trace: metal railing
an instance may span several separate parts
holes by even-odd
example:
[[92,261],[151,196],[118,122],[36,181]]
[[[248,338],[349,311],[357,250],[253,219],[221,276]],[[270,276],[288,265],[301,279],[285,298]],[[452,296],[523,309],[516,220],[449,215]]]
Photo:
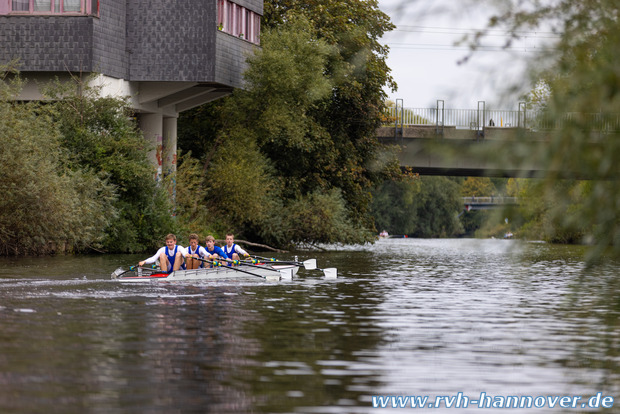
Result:
[[482,128],[482,118],[488,124],[485,126],[517,127],[519,123],[520,112],[512,110],[488,110],[484,111],[484,116],[481,116],[480,111],[476,109],[413,108],[391,107],[386,109],[386,116],[388,120],[395,120],[398,125],[433,125],[454,126],[458,128],[466,128],[473,129]]
[[620,130],[620,114],[590,113],[579,113],[575,112],[567,113],[559,118],[551,118],[543,111],[526,109],[525,103],[519,103],[519,110],[499,110],[485,109],[484,101],[480,101],[477,109],[445,109],[442,101],[438,101],[438,108],[404,108],[400,99],[399,106],[387,108],[385,115],[387,121],[402,130],[403,125],[436,125],[438,129],[447,126],[453,126],[459,129],[481,130],[485,127],[525,128],[533,130],[545,130],[558,129],[570,122],[578,126],[585,126],[594,131],[614,132]]
[[472,196],[470,197],[462,197],[463,203],[465,205],[478,205],[482,204],[487,205],[491,204],[502,205],[515,205],[519,204],[518,197],[497,196],[493,196],[477,197]]

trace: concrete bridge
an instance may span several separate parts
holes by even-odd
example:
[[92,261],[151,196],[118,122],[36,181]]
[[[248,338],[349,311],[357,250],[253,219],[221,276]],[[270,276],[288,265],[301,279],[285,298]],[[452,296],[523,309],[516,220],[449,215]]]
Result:
[[506,206],[514,206],[519,205],[519,199],[515,197],[498,196],[482,197],[470,196],[472,197],[462,197],[464,207],[466,211],[479,210],[485,210],[498,208],[502,208]]
[[[396,146],[401,166],[421,175],[474,176],[507,177],[541,177],[547,173],[546,164],[540,157],[544,154],[549,141],[549,132],[558,127],[562,120],[544,123],[540,114],[526,110],[525,103],[520,103],[517,111],[486,110],[484,102],[479,102],[477,109],[456,110],[443,108],[442,101],[438,101],[437,108],[405,108],[398,105],[389,109],[388,118],[393,122],[391,126],[380,127],[377,131],[377,137],[383,143]],[[616,134],[620,131],[620,119],[611,124],[606,123],[593,127],[593,135],[607,134],[611,133]],[[588,178],[582,171],[557,171],[558,173],[575,178]],[[599,114],[588,114],[595,123],[603,118]],[[594,138],[590,146],[599,145]]]

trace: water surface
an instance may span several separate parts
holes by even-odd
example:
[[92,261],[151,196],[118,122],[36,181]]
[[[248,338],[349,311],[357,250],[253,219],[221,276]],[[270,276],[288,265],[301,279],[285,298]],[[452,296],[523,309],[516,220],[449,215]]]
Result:
[[[335,247],[326,252],[298,253],[301,260],[316,256],[319,267],[338,267],[338,280],[323,280],[320,271],[301,270],[296,281],[269,283],[262,279],[126,285],[110,280],[108,275],[120,265],[127,266],[144,257],[125,255],[0,259],[0,413],[360,413],[395,412],[372,407],[372,396],[393,395],[481,395],[545,396],[549,395],[620,396],[619,263],[609,262],[592,269],[584,268],[582,248],[505,240],[445,240],[387,239],[374,245]],[[593,411],[557,408],[510,409],[512,413]],[[476,407],[465,409],[411,410],[417,412],[479,412]],[[606,412],[618,412],[619,402]]]

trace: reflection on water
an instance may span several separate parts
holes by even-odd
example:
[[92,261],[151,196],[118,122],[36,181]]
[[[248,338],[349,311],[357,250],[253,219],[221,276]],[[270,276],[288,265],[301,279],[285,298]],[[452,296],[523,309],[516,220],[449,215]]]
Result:
[[[500,240],[438,240],[388,239],[371,246],[346,246],[310,254],[300,254],[300,258],[316,257],[320,267],[339,267],[339,280],[321,280],[321,272],[300,270],[300,277],[293,282],[227,281],[125,286],[108,279],[113,269],[138,261],[136,255],[0,259],[0,413],[152,413],[195,412],[214,413],[281,412],[371,413],[383,411],[372,407],[373,395],[456,395],[459,391],[476,398],[482,391],[490,395],[608,395],[620,398],[620,363],[618,263],[610,262],[593,269],[584,269],[581,248]],[[454,409],[435,409],[431,412],[459,412]],[[512,408],[511,412],[537,412]]]

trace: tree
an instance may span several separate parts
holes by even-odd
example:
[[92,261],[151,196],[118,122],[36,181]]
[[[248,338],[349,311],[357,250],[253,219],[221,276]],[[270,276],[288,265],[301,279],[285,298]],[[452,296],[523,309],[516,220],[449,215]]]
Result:
[[491,196],[496,195],[497,191],[493,183],[490,178],[486,177],[467,177],[463,183],[461,184],[461,188],[460,192],[463,197],[478,197]]
[[75,76],[73,82],[63,83],[55,82],[47,87],[45,92],[55,101],[44,107],[47,114],[54,119],[63,152],[62,163],[68,171],[93,175],[99,180],[114,188],[113,199],[101,215],[110,218],[99,241],[94,247],[115,252],[137,252],[157,247],[163,235],[175,231],[176,225],[172,216],[172,207],[165,187],[157,185],[154,179],[155,171],[147,157],[149,148],[133,117],[129,106],[125,99],[99,96],[99,88],[88,87],[88,81]]
[[[591,183],[586,181],[557,180],[552,191],[549,190],[548,185],[544,180],[528,179],[518,180],[518,186],[512,187],[517,189],[515,194],[521,201],[518,212],[524,222],[518,230],[521,237],[529,239],[542,240],[559,243],[580,243],[589,231],[588,224],[580,220],[582,206],[581,199],[588,196],[588,192],[591,191]],[[566,193],[570,201],[566,204],[558,204],[555,198],[556,193]],[[558,222],[561,218],[562,222]]]
[[[620,255],[620,146],[618,116],[620,108],[620,76],[617,69],[620,65],[620,33],[618,29],[618,9],[616,0],[560,0],[551,4],[534,4],[513,1],[504,3],[504,9],[490,19],[488,29],[507,28],[514,39],[520,37],[519,30],[545,27],[544,31],[554,31],[560,38],[546,57],[537,56],[532,62],[531,69],[534,84],[542,78],[549,84],[550,95],[546,104],[547,118],[560,122],[560,127],[551,131],[549,144],[541,154],[529,154],[528,157],[537,157],[549,170],[543,182],[545,198],[552,200],[557,207],[549,211],[549,221],[558,227],[558,232],[574,230],[576,222],[584,230],[582,241],[593,241],[596,247],[590,251],[589,260],[596,260],[608,246],[613,246],[614,255]],[[589,183],[562,184],[560,179],[590,179]],[[576,192],[581,196],[580,208],[572,208]],[[480,32],[473,41],[474,47],[485,34]]]
[[290,24],[293,16],[303,16],[317,39],[331,48],[332,52],[327,55],[323,72],[331,84],[330,95],[321,101],[319,106],[311,115],[321,129],[312,135],[321,138],[320,130],[327,132],[334,149],[330,163],[335,164],[337,168],[330,167],[317,175],[319,187],[329,182],[329,186],[341,189],[352,219],[371,229],[372,221],[367,213],[370,200],[369,191],[372,185],[385,179],[383,164],[377,168],[376,157],[380,148],[374,133],[381,123],[385,97],[384,87],[396,88],[386,63],[388,48],[380,44],[379,40],[384,33],[394,28],[387,15],[379,10],[377,0],[356,0],[345,2],[334,0],[273,0],[265,3],[264,23],[266,27],[281,28]]
[[462,208],[458,182],[446,177],[420,177],[413,179],[406,179],[400,182],[394,181],[386,181],[375,190],[372,210],[378,227],[394,234],[405,234],[415,237],[452,237],[462,233],[463,229],[457,217]]
[[381,184],[377,188],[373,193],[373,198],[371,208],[372,213],[375,219],[376,227],[381,230],[386,230],[391,234],[412,234],[416,231],[418,223],[418,217],[416,209],[416,198],[420,192],[421,181],[419,177],[416,178],[407,178],[400,181],[392,180],[388,180]]
[[46,254],[58,251],[70,251],[96,245],[101,242],[104,229],[114,220],[116,213],[111,207],[114,196],[114,187],[105,180],[98,177],[93,171],[67,169],[63,162],[65,152],[61,145],[61,133],[57,124],[48,112],[49,107],[36,103],[17,103],[15,99],[21,89],[21,82],[17,72],[8,68],[0,68],[0,138],[4,144],[0,154],[0,189],[2,193],[0,200],[0,255]]
[[[191,120],[181,130],[179,142],[201,159],[204,170],[203,179],[207,193],[203,204],[209,208],[211,224],[203,222],[200,226],[220,230],[233,228],[247,236],[282,246],[292,242],[362,242],[371,240],[375,229],[369,210],[371,188],[375,183],[399,172],[395,157],[391,157],[376,140],[375,131],[380,124],[385,94],[383,86],[394,86],[384,59],[387,51],[378,41],[382,34],[393,27],[388,17],[379,10],[375,1],[312,1],[266,2],[260,48],[248,60],[245,90],[236,90],[232,96],[206,109],[186,114]],[[217,120],[205,126],[202,117],[206,112],[217,113]],[[322,216],[321,226],[308,219],[311,210]],[[227,177],[221,184],[211,179],[214,175]],[[231,194],[234,188],[243,188],[242,193]],[[196,217],[197,210],[190,207],[182,216],[191,210]],[[241,206],[237,210],[231,203]]]

